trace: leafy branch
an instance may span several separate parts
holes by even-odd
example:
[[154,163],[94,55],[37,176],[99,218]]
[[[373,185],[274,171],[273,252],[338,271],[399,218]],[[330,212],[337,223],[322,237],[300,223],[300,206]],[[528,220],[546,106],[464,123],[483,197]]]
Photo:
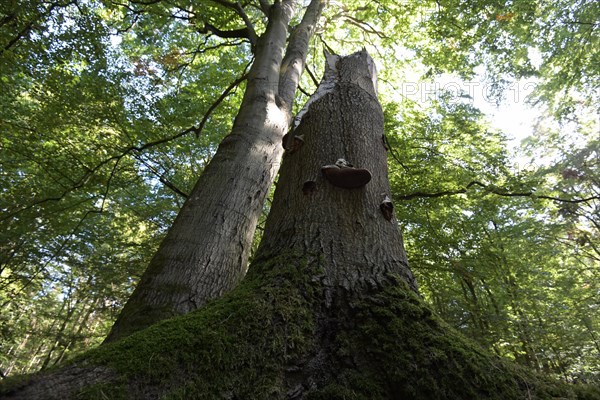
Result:
[[[0,308],[3,308],[10,304],[14,298],[32,284],[38,276],[48,271],[48,266],[64,252],[67,249],[70,242],[77,234],[89,215],[94,214],[99,214],[103,212],[102,208],[87,210],[79,220],[75,226],[71,231],[62,241],[58,247],[47,260],[34,271],[32,275],[28,277],[26,282],[17,289],[12,289],[11,294],[0,306]],[[6,286],[12,282],[9,281]],[[18,275],[16,279],[19,279]]]
[[161,173],[157,169],[144,159],[140,156],[134,157],[149,169],[148,170],[158,178],[160,182],[177,194],[185,198],[189,198],[189,195],[179,188],[172,182],[166,177],[166,173]]
[[[116,162],[115,167],[120,161],[123,158],[131,153],[140,153],[147,149],[166,143],[167,143],[194,132],[198,138],[201,133],[212,112],[218,107],[229,94],[247,78],[247,74],[248,64],[243,74],[232,82],[207,110],[198,126],[193,126],[176,134],[137,146],[133,145],[122,149],[121,153],[102,160],[95,166],[91,168],[87,168],[86,172],[71,186],[58,195],[49,197],[35,201],[28,205],[17,209],[4,215],[0,221],[5,221],[20,213],[31,209],[42,204],[53,201],[60,201],[70,193],[82,188],[89,180],[94,175],[102,168],[106,165],[114,161]],[[177,193],[185,196],[184,192],[175,190]],[[109,181],[112,180],[112,172]]]
[[[17,34],[8,41],[0,50],[0,56],[10,49],[14,46],[21,40],[27,37],[27,35],[37,27],[40,23],[45,22],[47,18],[49,18],[53,11],[58,8],[64,8],[73,5],[77,5],[77,0],[71,0],[64,3],[58,2],[50,3],[48,8],[46,10],[40,11],[21,28]],[[18,15],[15,13],[13,14],[9,14],[0,21],[0,27],[14,21],[18,23],[20,19]]]
[[[239,2],[232,2],[225,0],[213,0],[213,2],[233,10],[241,17],[245,24],[246,28],[230,31],[221,31],[212,25],[205,23],[204,29],[207,29],[216,35],[225,38],[240,37],[249,38],[253,48],[256,45],[258,38],[253,24]],[[231,35],[239,35],[237,36],[229,36]]]

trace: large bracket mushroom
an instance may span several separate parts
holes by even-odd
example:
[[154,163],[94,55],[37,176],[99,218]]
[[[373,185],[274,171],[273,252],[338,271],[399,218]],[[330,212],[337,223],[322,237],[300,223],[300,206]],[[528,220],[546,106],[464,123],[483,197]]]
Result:
[[365,186],[371,179],[371,173],[366,169],[354,167],[344,159],[338,159],[334,165],[326,165],[321,168],[321,170],[329,182],[335,186],[347,189],[359,188]]

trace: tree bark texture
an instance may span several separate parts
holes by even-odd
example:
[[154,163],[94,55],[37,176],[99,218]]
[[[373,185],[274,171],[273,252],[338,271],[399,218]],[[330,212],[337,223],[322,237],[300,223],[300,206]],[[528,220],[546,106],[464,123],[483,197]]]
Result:
[[276,2],[271,6],[268,27],[258,42],[244,97],[230,134],[222,141],[215,155],[202,174],[112,329],[106,340],[112,341],[166,318],[199,308],[209,300],[219,297],[236,286],[245,275],[253,234],[267,194],[279,167],[282,150],[281,141],[290,124],[293,99],[305,61],[309,42],[326,1],[313,0],[291,38],[284,58],[289,23],[294,13],[295,5],[293,1]]
[[[306,278],[319,286],[318,302],[313,305],[315,320],[314,340],[318,350],[299,359],[285,372],[286,399],[304,399],[315,388],[322,388],[338,378],[342,370],[350,364],[356,367],[362,361],[355,359],[339,358],[336,340],[343,330],[355,326],[357,300],[396,284],[402,279],[413,292],[418,292],[417,284],[409,268],[401,234],[394,216],[388,177],[386,148],[383,141],[384,129],[383,111],[377,97],[377,78],[374,62],[364,49],[345,58],[326,53],[326,72],[316,92],[296,118],[293,131],[286,140],[288,149],[284,157],[272,206],[266,222],[263,238],[255,257],[257,265],[285,254],[297,262],[319,267],[307,269],[314,275]],[[335,174],[347,174],[340,181]],[[365,183],[364,176],[372,178]]]
[[[256,257],[268,259],[284,252],[292,252],[322,259],[326,267],[322,278],[324,286],[354,291],[364,288],[376,288],[391,275],[400,275],[416,292],[416,283],[409,269],[398,224],[391,210],[387,217],[381,207],[392,207],[387,171],[387,160],[383,137],[383,113],[377,98],[374,62],[364,50],[347,57],[327,55],[327,70],[317,92],[309,102],[292,134],[301,147],[287,152],[284,158],[272,208],[266,223],[264,235]],[[335,174],[334,164],[340,160],[354,167],[345,165],[339,169],[351,179],[352,172],[359,174],[369,171],[372,179],[363,186],[356,188],[338,187],[328,179],[323,167],[330,165]]]

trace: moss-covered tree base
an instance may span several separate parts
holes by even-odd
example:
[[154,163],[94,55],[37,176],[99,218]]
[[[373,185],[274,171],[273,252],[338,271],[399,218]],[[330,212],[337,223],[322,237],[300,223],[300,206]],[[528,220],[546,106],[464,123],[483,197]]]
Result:
[[27,399],[238,399],[246,400],[285,399],[427,399],[600,399],[599,389],[560,384],[539,377],[487,353],[455,332],[440,321],[406,285],[400,282],[363,294],[331,293],[319,284],[319,266],[287,257],[256,264],[240,287],[225,297],[196,312],[161,323],[118,342],[105,345],[88,353],[68,366],[18,382],[5,384],[1,393],[4,398]]

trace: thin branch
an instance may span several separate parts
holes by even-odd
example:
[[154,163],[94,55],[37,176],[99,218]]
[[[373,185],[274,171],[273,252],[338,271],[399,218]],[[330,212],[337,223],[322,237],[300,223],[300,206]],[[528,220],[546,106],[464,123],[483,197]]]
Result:
[[191,56],[191,60],[181,63],[174,67],[166,70],[164,76],[166,76],[166,73],[172,73],[179,70],[178,76],[178,80],[181,81],[186,69],[193,64],[198,56],[207,52],[221,48],[221,47],[238,46],[249,41],[244,39],[237,41],[225,41],[213,46],[205,46],[211,36],[207,35],[204,42],[204,48],[201,48],[203,44],[197,44],[196,49],[181,54],[187,56]]
[[319,81],[318,80],[308,65],[305,65],[305,69],[316,87],[320,86],[319,85]]
[[63,199],[67,194],[76,190],[84,186],[91,176],[95,173],[102,167],[113,160],[118,159],[124,156],[125,154],[120,155],[111,157],[102,161],[92,169],[88,169],[78,181],[76,181],[74,185],[66,189],[60,194],[56,196],[50,197],[45,198],[34,202],[29,205],[8,213],[0,219],[0,221],[5,221],[17,214],[21,212],[29,210],[36,206],[52,201],[59,201]]
[[383,141],[386,148],[388,149],[389,153],[396,162],[401,166],[402,166],[405,171],[408,171],[409,169],[400,159],[400,158],[397,152],[390,142],[386,135],[384,133],[383,137]]
[[[0,55],[9,50],[18,42],[22,39],[26,37],[33,29],[38,22],[42,19],[50,16],[56,7],[62,7],[64,8],[76,4],[76,0],[71,0],[64,4],[56,3],[52,3],[46,11],[40,13],[29,21],[25,25],[16,36],[11,39],[0,51]],[[6,17],[3,21],[2,20],[3,24],[8,22],[15,18],[6,19],[9,17]]]
[[268,0],[259,0],[260,8],[264,14],[268,17],[270,12],[271,5]]
[[0,307],[3,308],[9,304],[16,296],[22,292],[41,274],[46,271],[51,262],[55,260],[65,249],[74,236],[76,235],[86,219],[91,214],[98,214],[102,213],[102,210],[96,209],[86,211],[72,230],[62,242],[50,258],[45,261],[43,265],[36,270],[28,279],[19,289],[11,293],[9,297]]
[[354,25],[361,29],[365,32],[371,34],[377,35],[379,37],[383,39],[389,39],[389,37],[382,32],[381,32],[377,30],[367,22],[357,19],[348,15],[344,15],[343,17],[349,24]]
[[419,191],[411,193],[412,194],[398,196],[394,196],[395,199],[402,200],[411,200],[417,198],[435,198],[460,194],[467,193],[467,188],[460,188],[462,189],[444,191],[440,192],[432,193],[423,192]]
[[336,54],[335,50],[327,44],[327,43],[324,39],[322,35],[319,35],[319,39],[321,42],[323,46],[328,52],[332,54]]
[[238,14],[243,20],[249,32],[250,36],[249,38],[253,47],[255,46],[258,40],[258,36],[257,35],[253,24],[250,20],[248,16],[245,12],[239,1],[238,1],[235,8]]
[[221,30],[213,25],[208,23],[205,23],[203,28],[199,28],[197,32],[205,34],[210,33],[222,38],[243,38],[248,39],[252,41],[250,32],[247,28],[243,28],[232,30],[225,31]]
[[578,204],[600,199],[600,196],[594,196],[577,199],[569,199],[551,196],[541,195],[536,195],[534,191],[520,192],[510,192],[489,186],[477,181],[471,181],[466,187],[453,190],[450,190],[433,193],[420,192],[420,191],[412,193],[407,195],[395,196],[397,199],[404,200],[411,200],[417,198],[434,198],[453,195],[462,194],[466,193],[471,187],[476,186],[483,188],[486,192],[505,197],[529,197],[533,199],[543,199],[567,203]]
[[116,159],[115,164],[112,169],[109,177],[106,184],[106,189],[105,189],[100,207],[100,211],[103,211],[104,209],[105,204],[108,197],[109,192],[111,183],[113,178],[115,174],[120,161],[121,161],[121,158],[117,158],[119,159]]
[[1,21],[0,19],[0,27],[1,27],[7,24],[16,19],[17,15],[13,13],[14,14],[9,14],[5,16]]
[[[451,25],[466,33],[468,32],[467,29],[464,28],[460,26],[454,22],[453,21],[449,21]],[[446,8],[439,2],[441,1],[437,0],[435,1],[438,7],[438,13],[441,13],[443,8]]]
[[225,7],[229,8],[233,10],[241,17],[244,22],[246,26],[247,36],[246,37],[250,40],[253,47],[256,45],[258,37],[255,30],[253,25],[248,16],[239,2],[232,2],[224,0],[212,0],[212,1]]
[[303,94],[308,97],[311,97],[311,94],[306,91],[303,87],[299,85],[298,88],[299,91]]
[[563,22],[567,23],[581,25],[595,26],[598,25],[598,22],[579,21],[575,20],[568,20]]
[[156,168],[147,162],[140,155],[135,157],[139,161],[147,167],[159,180],[162,183],[177,194],[185,198],[189,198],[189,194],[185,193],[174,184],[167,178],[165,176],[166,172],[161,174]]
[[146,1],[136,0],[129,0],[131,3],[143,5],[151,5],[156,4],[161,2],[163,0],[150,0]]
[[233,9],[235,10],[236,6],[236,3],[224,0],[212,0],[213,2],[228,8]]
[[246,67],[242,76],[241,76],[230,84],[216,101],[210,106],[197,128],[194,128],[194,132],[198,138],[203,129],[211,114],[232,91],[240,84],[245,80],[246,80],[248,75],[247,70],[250,64],[250,62]]

